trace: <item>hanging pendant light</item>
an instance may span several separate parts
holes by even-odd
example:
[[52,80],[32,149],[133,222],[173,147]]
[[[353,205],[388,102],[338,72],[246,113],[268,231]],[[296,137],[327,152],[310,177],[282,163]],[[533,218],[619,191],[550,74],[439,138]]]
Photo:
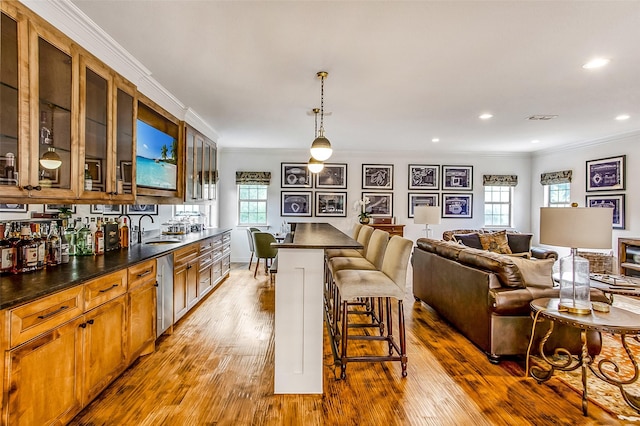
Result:
[[321,71],[316,74],[321,80],[321,97],[320,120],[320,128],[317,136],[313,142],[310,149],[311,155],[313,158],[319,161],[326,161],[332,154],[332,148],[330,142],[324,135],[323,119],[324,115],[323,105],[324,91],[324,81],[328,74],[326,71]]
[[[50,104],[52,125],[50,130],[43,126],[41,129],[41,144],[48,145],[48,149],[39,160],[40,165],[44,168],[50,170],[58,169],[62,163],[60,156],[56,153],[53,145],[54,141],[54,133],[53,135],[54,127],[54,112],[55,106],[51,105]],[[43,112],[42,117],[42,124],[46,124],[46,112]]]
[[[324,166],[323,162],[316,159],[312,156],[308,162],[308,168],[311,173],[318,173],[323,170]],[[317,137],[318,132],[317,127],[317,116],[320,109],[314,107],[313,111],[315,118],[314,137]]]

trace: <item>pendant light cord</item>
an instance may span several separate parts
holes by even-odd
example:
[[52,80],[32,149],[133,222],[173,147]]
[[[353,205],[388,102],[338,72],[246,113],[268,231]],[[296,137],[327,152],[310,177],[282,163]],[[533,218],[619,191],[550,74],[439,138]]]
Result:
[[323,113],[324,85],[324,76],[321,76],[321,99],[320,118],[321,118],[320,125],[320,130],[322,134],[324,132],[323,123]]

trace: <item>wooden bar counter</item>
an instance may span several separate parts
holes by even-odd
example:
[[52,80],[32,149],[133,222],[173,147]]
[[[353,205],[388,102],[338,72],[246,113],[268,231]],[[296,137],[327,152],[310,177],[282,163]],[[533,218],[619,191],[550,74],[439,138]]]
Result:
[[291,237],[281,243],[273,243],[278,249],[278,272],[276,278],[275,301],[275,369],[274,394],[321,394],[323,390],[322,358],[323,354],[323,298],[324,276],[324,250],[332,248],[362,248],[361,244],[329,224],[323,223],[297,223]]

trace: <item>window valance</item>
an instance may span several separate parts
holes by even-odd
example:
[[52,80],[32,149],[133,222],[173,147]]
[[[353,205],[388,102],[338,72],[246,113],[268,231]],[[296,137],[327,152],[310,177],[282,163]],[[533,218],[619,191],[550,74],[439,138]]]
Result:
[[548,185],[566,183],[570,183],[572,179],[572,170],[565,170],[563,171],[552,172],[546,173],[542,173],[540,181],[541,185]]
[[236,171],[236,184],[251,185],[269,185],[271,178],[271,172],[256,172]]
[[518,182],[518,178],[517,175],[483,175],[483,186],[516,186]]

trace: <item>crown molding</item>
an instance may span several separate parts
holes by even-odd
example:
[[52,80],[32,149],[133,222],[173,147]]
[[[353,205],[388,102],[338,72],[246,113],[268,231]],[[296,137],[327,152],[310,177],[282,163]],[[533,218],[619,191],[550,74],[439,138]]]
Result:
[[186,108],[184,112],[184,121],[190,125],[197,129],[206,136],[213,140],[217,142],[219,136],[215,129],[208,124],[197,112],[190,108]]
[[574,149],[586,148],[600,145],[604,145],[613,142],[619,141],[623,139],[636,137],[640,139],[640,131],[630,131],[632,132],[621,133],[603,138],[571,143],[558,147],[549,148],[536,151],[532,153],[534,158],[541,157],[550,154],[576,150]]

